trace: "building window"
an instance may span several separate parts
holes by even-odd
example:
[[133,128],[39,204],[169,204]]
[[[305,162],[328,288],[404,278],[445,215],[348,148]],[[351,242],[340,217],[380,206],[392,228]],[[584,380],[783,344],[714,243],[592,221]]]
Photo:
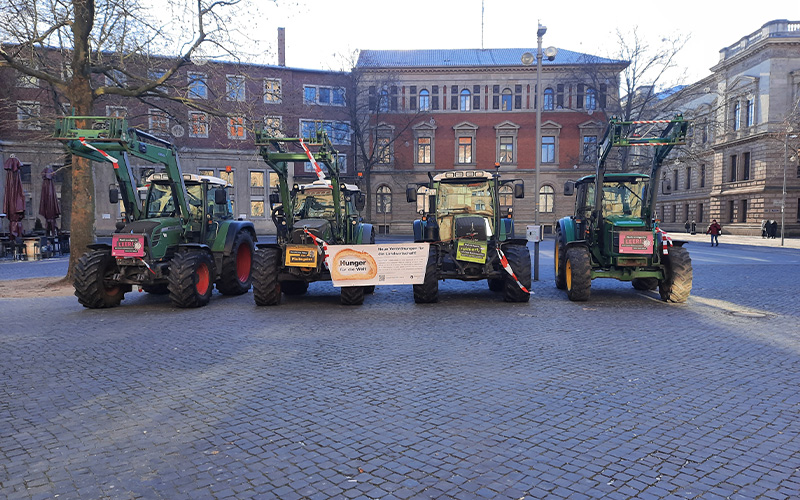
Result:
[[542,185],[539,191],[539,213],[552,213],[554,209],[555,192],[553,187],[548,185]]
[[110,117],[123,118],[127,118],[127,108],[122,106],[106,106],[106,116]]
[[515,160],[514,157],[514,136],[501,136],[499,140],[499,155],[498,159],[499,163],[504,164],[513,164]]
[[457,162],[460,164],[469,164],[473,162],[473,152],[472,148],[473,146],[471,137],[458,137],[458,156]]
[[41,113],[41,106],[39,102],[33,101],[17,101],[17,126],[19,130],[42,130],[40,119]]
[[241,116],[237,116],[235,117],[228,117],[228,138],[236,140],[246,140],[245,118]]
[[687,167],[686,170],[686,188],[687,190],[691,189],[692,169],[691,167]]
[[736,155],[732,155],[730,158],[730,162],[729,179],[730,182],[735,182],[737,179],[737,161],[738,159]]
[[378,164],[385,165],[391,164],[392,160],[392,143],[389,137],[379,137],[377,140],[377,160]]
[[208,99],[207,75],[200,73],[196,73],[190,72],[188,75],[188,98],[193,99]]
[[266,116],[264,120],[264,131],[271,137],[283,137],[282,117],[278,116]]
[[[149,69],[147,72],[148,81],[155,82],[161,79],[166,73],[166,71],[162,69]],[[160,85],[156,88],[161,91],[166,91],[165,87],[162,85]]]
[[583,137],[583,146],[582,159],[583,163],[597,163],[597,135],[588,135]]
[[428,90],[422,89],[419,94],[419,111],[430,111],[430,96]]
[[597,100],[596,93],[595,89],[590,87],[586,89],[585,99],[586,97],[585,109],[590,110],[595,110],[597,107]]
[[549,87],[544,90],[543,99],[543,110],[549,111],[554,109],[554,92],[552,88]]
[[703,188],[705,187],[706,170],[706,166],[705,164],[701,164],[700,171],[700,177],[699,182],[700,180],[700,187]]
[[677,222],[677,205],[672,205],[671,222],[673,223]]
[[[304,104],[315,104],[327,106],[344,106],[345,102],[345,96],[344,89],[339,87],[319,86],[304,86]],[[370,89],[372,92],[372,87]]]
[[733,111],[733,130],[736,131],[740,130],[741,126],[741,104],[738,100],[734,102]]
[[280,103],[282,100],[282,96],[281,79],[264,79],[264,97],[263,102],[272,104],[276,103]]
[[704,207],[703,203],[699,203],[697,206],[696,223],[700,223],[704,222]]
[[674,191],[677,191],[679,188],[679,174],[677,170],[673,170],[673,181]]
[[350,144],[350,128],[348,122],[330,121],[300,120],[300,129],[301,137],[306,138],[314,138],[319,130],[325,131],[333,144],[340,144],[345,145]]
[[507,88],[503,90],[501,104],[502,102],[501,111],[511,111],[513,103],[512,98],[512,94],[511,89]]
[[460,92],[459,109],[461,111],[470,111],[471,97],[470,91],[467,89],[465,89]]
[[754,121],[755,117],[754,112],[754,99],[748,99],[746,102],[746,126],[749,127],[753,126],[755,122]]
[[149,109],[148,120],[148,128],[150,133],[158,135],[165,135],[169,134],[169,117],[165,111],[158,109]]
[[250,170],[250,216],[256,218],[266,218],[266,206],[265,202],[266,198],[266,172],[262,170]]
[[743,161],[742,162],[742,180],[750,180],[751,172],[751,152],[744,152],[742,156]]
[[226,75],[226,99],[229,101],[244,102],[246,97],[245,92],[245,77],[237,75]]
[[555,136],[542,136],[541,153],[541,163],[555,163]]
[[564,107],[564,85],[562,84],[557,84],[556,89],[557,89],[556,98],[556,105],[557,109],[563,109]]
[[728,222],[731,223],[735,222],[735,201],[731,200],[730,200],[728,204],[729,211],[728,209],[729,215]]
[[744,199],[740,201],[739,208],[739,222],[743,223],[747,222],[747,215],[748,203],[746,199]]
[[376,190],[376,212],[379,214],[388,214],[392,212],[392,201],[391,190],[389,186],[383,185]]
[[432,163],[431,151],[432,147],[432,139],[429,137],[417,137],[417,154],[416,156],[418,164],[428,164]]
[[198,138],[207,138],[209,131],[208,115],[206,113],[197,111],[189,111],[189,137]]

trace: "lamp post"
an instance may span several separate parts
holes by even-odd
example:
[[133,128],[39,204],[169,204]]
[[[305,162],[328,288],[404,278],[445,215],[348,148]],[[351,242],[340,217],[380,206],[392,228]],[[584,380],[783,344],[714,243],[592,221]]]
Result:
[[797,135],[790,135],[793,129],[790,125],[787,130],[785,137],[784,165],[783,172],[782,194],[781,205],[781,246],[784,246],[784,234],[785,218],[786,196],[786,183],[788,160],[788,139],[790,138],[794,139],[798,137]]

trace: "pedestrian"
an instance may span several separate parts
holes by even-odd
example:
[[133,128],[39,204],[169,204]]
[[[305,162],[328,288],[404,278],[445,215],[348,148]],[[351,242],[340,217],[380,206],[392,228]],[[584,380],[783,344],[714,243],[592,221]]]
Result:
[[710,234],[711,238],[711,246],[719,246],[718,237],[721,232],[721,225],[714,218],[711,223],[707,229],[706,234]]
[[691,228],[690,221],[687,219],[684,226],[685,226],[685,229],[686,233],[689,233]]
[[768,234],[768,226],[769,222],[765,219],[764,219],[761,224],[761,232],[762,238],[767,238]]
[[773,239],[776,238],[777,234],[778,225],[777,221],[773,220],[771,224],[771,234]]
[[696,234],[696,224],[695,220],[692,220],[691,225],[691,234],[694,235]]

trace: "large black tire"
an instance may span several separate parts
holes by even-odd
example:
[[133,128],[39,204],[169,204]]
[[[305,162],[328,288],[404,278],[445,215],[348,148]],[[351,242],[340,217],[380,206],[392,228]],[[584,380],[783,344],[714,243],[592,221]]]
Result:
[[125,292],[130,290],[130,286],[121,284],[113,281],[113,275],[119,272],[115,258],[111,255],[110,250],[93,250],[82,255],[77,262],[75,270],[75,279],[73,285],[75,289],[75,295],[83,306],[89,308],[106,308],[118,306],[123,299]]
[[264,248],[255,250],[253,265],[253,292],[255,303],[259,306],[269,306],[281,304],[281,285],[278,279],[278,275],[281,253],[279,249],[275,248]]
[[280,281],[280,287],[282,292],[287,295],[302,295],[306,293],[309,287],[309,283],[305,281]]
[[636,290],[647,291],[654,290],[658,287],[659,283],[658,278],[634,278],[632,281],[632,285]]
[[665,257],[664,261],[665,267],[665,279],[659,282],[658,286],[661,299],[667,302],[678,303],[684,303],[688,298],[692,289],[693,275],[693,271],[691,259],[687,250],[682,247],[672,247],[669,251],[669,255]]
[[181,308],[194,308],[204,306],[209,302],[213,291],[213,277],[215,276],[214,261],[210,253],[203,250],[191,250],[176,253],[170,264],[168,285],[170,298],[174,305]]
[[437,256],[437,248],[431,247],[426,267],[424,280],[422,284],[417,285],[413,285],[413,292],[415,303],[434,303],[438,302],[438,287]]
[[558,231],[555,242],[554,251],[554,259],[555,283],[557,288],[563,290],[567,288],[565,271],[566,263],[566,249],[565,236],[559,231]]
[[503,290],[504,286],[504,281],[505,280],[497,278],[499,279],[488,279],[488,287],[491,291],[498,292]]
[[568,298],[572,301],[586,301],[589,299],[591,290],[591,263],[588,248],[581,246],[574,246],[567,249],[565,271],[566,285]]
[[340,301],[342,305],[359,305],[363,304],[365,292],[365,287],[361,286],[353,286],[349,287],[340,287]]
[[504,301],[509,302],[528,302],[530,298],[531,280],[531,261],[530,252],[527,246],[517,245],[506,245],[503,250],[509,265],[519,281],[528,291],[522,290],[513,277],[506,272],[504,279]]
[[222,267],[220,276],[216,283],[217,288],[223,295],[240,295],[245,293],[250,289],[252,281],[252,263],[254,251],[254,245],[252,236],[248,231],[242,230],[235,237],[230,255],[222,257]]
[[159,283],[152,285],[143,285],[142,287],[143,291],[147,292],[147,293],[155,295],[165,295],[169,293],[168,283]]

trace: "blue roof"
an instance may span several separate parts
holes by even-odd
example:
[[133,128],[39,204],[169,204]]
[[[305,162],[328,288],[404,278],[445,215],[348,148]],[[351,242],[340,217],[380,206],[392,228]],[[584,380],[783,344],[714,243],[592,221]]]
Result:
[[[516,48],[506,49],[435,49],[413,50],[361,50],[356,67],[367,68],[392,67],[396,68],[411,67],[494,67],[522,66],[521,58],[525,52],[536,53],[536,49]],[[558,48],[558,52],[553,62],[543,58],[542,65],[603,64],[621,64],[628,65],[627,61],[615,60]]]

